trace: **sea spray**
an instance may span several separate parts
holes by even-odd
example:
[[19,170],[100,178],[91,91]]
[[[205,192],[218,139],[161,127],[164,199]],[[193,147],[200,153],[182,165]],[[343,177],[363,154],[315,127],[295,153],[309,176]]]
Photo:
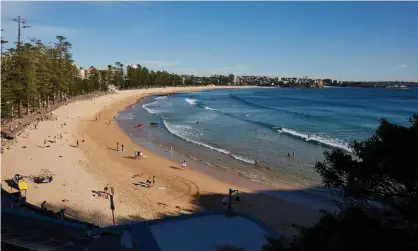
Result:
[[197,101],[196,99],[185,98],[185,100],[188,104],[193,105],[195,105]]

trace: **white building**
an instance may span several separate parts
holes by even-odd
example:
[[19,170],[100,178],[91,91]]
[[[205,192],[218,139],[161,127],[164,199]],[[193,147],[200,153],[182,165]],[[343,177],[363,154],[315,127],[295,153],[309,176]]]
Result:
[[80,78],[84,79],[86,76],[86,70],[82,68],[79,69],[79,74]]
[[112,85],[108,85],[108,91],[111,92],[115,92],[117,90],[116,86],[111,84]]
[[79,72],[79,76],[83,79],[87,77],[89,73],[92,69],[96,69],[92,66],[86,69],[82,69],[84,68],[80,67]]
[[238,81],[238,76],[234,74],[230,74],[229,76],[229,80],[230,84],[235,85],[237,85]]

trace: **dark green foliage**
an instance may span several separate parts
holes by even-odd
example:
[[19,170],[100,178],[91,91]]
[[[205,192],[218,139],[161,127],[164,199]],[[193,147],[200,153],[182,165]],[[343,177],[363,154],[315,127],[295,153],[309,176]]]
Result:
[[418,115],[413,115],[410,120],[412,126],[408,127],[392,124],[383,118],[379,127],[371,138],[362,142],[354,142],[351,146],[353,150],[354,156],[348,154],[337,150],[325,153],[326,159],[324,162],[318,162],[315,167],[316,171],[320,174],[326,186],[339,189],[342,197],[345,201],[363,208],[370,207],[369,201],[375,201],[382,205],[384,210],[399,216],[405,224],[417,224],[418,216],[418,165],[415,158],[418,151]]
[[415,159],[418,149],[418,114],[410,118],[411,125],[409,127],[393,124],[382,118],[380,125],[372,137],[362,142],[354,142],[351,146],[354,154],[349,154],[339,150],[335,150],[325,153],[325,160],[316,164],[315,169],[321,176],[325,186],[340,190],[340,199],[344,201],[342,210],[337,213],[324,212],[319,222],[313,226],[299,228],[300,235],[294,238],[292,242],[284,248],[281,241],[273,238],[268,238],[264,250],[296,250],[300,251],[319,250],[327,251],[336,250],[348,251],[355,250],[418,250],[418,165]]

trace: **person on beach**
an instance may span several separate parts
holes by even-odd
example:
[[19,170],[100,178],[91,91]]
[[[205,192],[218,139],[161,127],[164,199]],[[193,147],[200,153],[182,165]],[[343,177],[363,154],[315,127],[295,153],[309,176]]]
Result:
[[78,149],[79,145],[79,140],[77,140],[76,142],[76,146]]
[[293,151],[292,156],[295,157],[295,151]]
[[152,183],[151,177],[149,177],[146,181],[146,182],[148,186],[149,189]]
[[184,160],[181,165],[183,167],[181,168],[186,168],[187,165],[185,160]]
[[117,141],[116,151],[119,151],[119,143]]
[[291,156],[289,151],[288,153],[288,157],[290,157]]
[[124,145],[122,143],[121,148],[121,152],[125,151],[124,150]]
[[46,138],[44,138],[44,149],[46,146]]
[[258,165],[258,161],[257,158],[254,162],[255,165]]
[[155,174],[152,179],[152,184],[154,187],[155,181]]

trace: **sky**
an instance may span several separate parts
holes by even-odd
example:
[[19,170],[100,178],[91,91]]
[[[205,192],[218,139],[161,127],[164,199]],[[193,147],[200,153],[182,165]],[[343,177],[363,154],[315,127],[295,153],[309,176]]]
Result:
[[81,67],[93,66],[103,68],[118,61],[126,65],[139,63],[153,70],[166,70],[173,73],[201,75],[222,74],[282,76],[295,77],[330,78],[340,80],[361,80],[365,81],[386,80],[418,81],[418,2],[14,2],[1,1],[1,14],[2,38],[16,42],[17,26],[12,20],[19,15],[27,20],[27,24],[33,26],[22,31],[24,39],[34,37],[46,42],[55,42],[55,35],[63,35],[71,42],[74,62]]

